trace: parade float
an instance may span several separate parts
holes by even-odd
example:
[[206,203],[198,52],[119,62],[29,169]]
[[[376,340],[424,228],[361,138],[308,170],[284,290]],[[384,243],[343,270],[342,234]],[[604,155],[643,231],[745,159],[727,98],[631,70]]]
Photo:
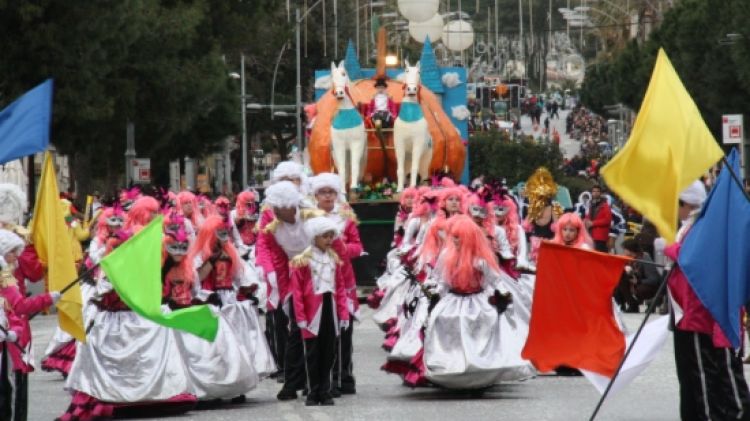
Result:
[[[449,176],[455,180],[468,183],[467,145],[469,112],[466,106],[466,69],[461,67],[439,67],[429,38],[425,39],[421,56],[414,66],[404,59],[403,68],[386,67],[385,31],[378,33],[377,66],[373,69],[361,68],[353,44],[349,43],[345,60],[315,72],[315,118],[311,128],[308,146],[309,164],[314,174],[325,172],[338,172],[348,190],[351,203],[361,221],[360,230],[368,255],[356,260],[355,266],[360,283],[369,284],[378,274],[381,260],[390,247],[394,218],[398,204],[398,192],[405,187],[431,181],[433,177]],[[364,110],[374,97],[378,80],[385,80],[387,96],[397,105],[397,117],[390,128],[379,127]]]

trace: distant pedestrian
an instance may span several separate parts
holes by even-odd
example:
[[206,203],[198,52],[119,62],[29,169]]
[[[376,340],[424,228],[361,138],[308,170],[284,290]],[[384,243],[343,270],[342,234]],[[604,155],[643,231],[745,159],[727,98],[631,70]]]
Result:
[[596,184],[591,190],[592,199],[590,205],[589,212],[586,217],[585,222],[586,228],[589,230],[594,243],[594,249],[601,252],[608,253],[608,247],[609,232],[612,220],[612,214],[608,203],[602,196],[602,188]]

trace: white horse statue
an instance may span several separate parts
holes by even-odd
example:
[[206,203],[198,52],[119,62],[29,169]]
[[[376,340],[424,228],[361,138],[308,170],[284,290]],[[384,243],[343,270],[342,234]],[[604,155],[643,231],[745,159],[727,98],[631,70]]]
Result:
[[405,94],[400,109],[399,114],[394,123],[394,144],[397,162],[398,191],[402,191],[404,187],[407,162],[410,169],[410,187],[416,186],[418,173],[424,181],[428,177],[433,151],[431,138],[429,134],[428,126],[419,103],[420,75],[420,63],[413,67],[409,65],[408,61],[405,61],[406,68],[405,73]]
[[332,62],[331,67],[332,92],[338,101],[338,109],[333,119],[331,127],[331,143],[333,158],[342,182],[342,188],[346,189],[347,181],[347,152],[351,171],[351,179],[350,184],[351,188],[356,188],[365,170],[367,138],[363,119],[355,107],[349,92],[350,82],[342,60],[338,67]]

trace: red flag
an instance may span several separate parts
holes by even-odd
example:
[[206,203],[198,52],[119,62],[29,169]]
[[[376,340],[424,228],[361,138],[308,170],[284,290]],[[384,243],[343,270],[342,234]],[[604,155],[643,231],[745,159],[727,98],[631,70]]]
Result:
[[529,334],[521,356],[532,362],[541,372],[550,371],[561,365],[587,370],[611,377],[614,373],[625,351],[625,339],[614,318],[612,296],[628,258],[543,242],[539,250],[536,281],[531,314]]

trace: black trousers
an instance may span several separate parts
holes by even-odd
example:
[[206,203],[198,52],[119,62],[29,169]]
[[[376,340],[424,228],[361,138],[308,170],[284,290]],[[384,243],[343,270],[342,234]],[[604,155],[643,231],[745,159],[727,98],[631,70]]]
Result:
[[2,350],[2,355],[0,363],[0,421],[27,421],[28,413],[28,374],[13,370],[12,365],[7,350],[8,343],[3,341]]
[[353,373],[353,364],[352,360],[353,348],[353,319],[350,318],[350,324],[348,328],[340,331],[337,350],[333,368],[333,374],[334,386],[349,390],[354,389],[356,382]]
[[266,314],[266,338],[278,369],[283,373],[285,364],[285,354],[289,333],[289,320],[280,307]]
[[609,242],[605,241],[594,240],[594,249],[597,251],[607,253],[609,252],[608,243]]
[[290,303],[289,332],[285,346],[284,363],[284,384],[283,389],[289,391],[295,391],[304,389],[306,384],[304,347],[302,341],[302,334],[296,322],[293,303]]
[[307,400],[322,400],[331,398],[331,383],[332,369],[336,351],[336,337],[337,329],[336,322],[333,311],[333,298],[331,293],[324,293],[319,330],[318,335],[314,338],[304,340],[306,359],[306,367],[309,391]]
[[688,421],[699,420],[750,420],[750,393],[744,377],[741,358],[730,349],[713,347],[711,335],[674,329],[674,343],[676,367],[680,388],[680,411],[682,420]]

